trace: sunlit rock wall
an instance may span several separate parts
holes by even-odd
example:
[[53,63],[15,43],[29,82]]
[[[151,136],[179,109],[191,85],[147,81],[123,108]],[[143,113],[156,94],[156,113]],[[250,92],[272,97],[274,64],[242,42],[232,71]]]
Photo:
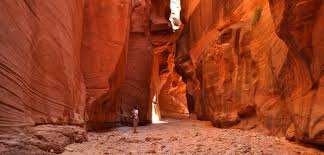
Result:
[[324,44],[322,44],[323,39],[324,13],[324,5],[322,0],[296,0],[286,1],[269,0],[274,21],[278,36],[285,42],[289,50],[286,60],[282,67],[282,71],[279,73],[278,84],[280,88],[280,92],[286,103],[288,111],[293,125],[289,128],[296,133],[295,137],[300,140],[312,143],[324,144],[324,102],[323,92],[324,93],[323,81],[324,77]]
[[268,133],[293,138],[312,143],[323,144],[323,107],[321,91],[322,90],[323,60],[322,44],[320,43],[323,24],[322,19],[322,1],[315,0],[305,1],[289,1],[243,0],[233,1],[223,0],[217,1],[208,0],[202,1],[183,2],[185,31],[178,41],[176,63],[176,68],[187,83],[188,93],[195,99],[195,109],[199,119],[211,120],[216,127],[229,127],[237,125],[244,129],[263,128],[267,129]]

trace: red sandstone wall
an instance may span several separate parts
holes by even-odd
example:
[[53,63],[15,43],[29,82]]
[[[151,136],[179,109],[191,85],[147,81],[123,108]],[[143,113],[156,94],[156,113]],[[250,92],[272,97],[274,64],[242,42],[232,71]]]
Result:
[[[126,75],[125,79],[122,84],[120,90],[119,94],[121,99],[121,110],[124,115],[130,115],[133,108],[136,104],[139,108],[139,113],[140,123],[145,123],[151,118],[147,116],[149,109],[150,78],[152,62],[152,58],[151,47],[149,39],[150,34],[149,31],[149,20],[150,10],[151,4],[149,0],[131,0],[132,4],[129,36],[127,56]],[[126,122],[132,122],[129,118]]]
[[186,86],[181,77],[177,73],[173,72],[168,77],[160,92],[159,99],[160,108],[161,116],[166,117],[174,117],[189,116],[188,106],[187,105],[186,90]]
[[176,45],[176,41],[179,37],[182,31],[182,26],[181,29],[174,33],[168,19],[170,15],[170,1],[166,0],[156,0],[152,2],[151,16],[150,33],[151,31],[150,40],[152,47],[153,59],[151,79],[151,96],[156,96],[157,107],[159,108],[161,116],[164,117],[176,117],[186,115],[188,115],[187,101],[186,96],[186,86],[181,77],[176,73],[174,61],[175,61]]
[[[186,79],[189,92],[194,96],[196,103],[196,111],[200,119],[212,120],[214,125],[220,127],[228,127],[240,123],[239,127],[246,128],[265,127],[271,134],[282,135],[313,143],[323,144],[323,105],[320,101],[322,97],[321,93],[322,89],[323,58],[322,45],[320,44],[322,29],[318,28],[323,25],[321,21],[322,5],[321,1],[314,0],[308,1],[269,1],[262,0],[246,1],[218,1],[206,0],[199,3],[193,2],[184,3],[184,19],[191,19],[185,21],[186,27],[184,33],[178,42],[178,54],[177,65],[182,76]],[[253,19],[258,8],[262,10],[260,20],[253,24]],[[257,121],[245,121],[251,119],[257,116]],[[190,18],[186,17],[189,13]]]
[[86,114],[85,112],[86,121],[90,126],[97,125],[112,125],[116,122],[120,122],[120,105],[121,99],[118,95],[118,92],[125,77],[128,48],[131,6],[131,2],[127,0],[116,0],[112,1],[102,0],[86,0],[84,12],[84,20],[83,37],[81,53],[81,67],[87,89],[87,93]]
[[324,145],[324,123],[323,119],[324,115],[324,98],[323,94],[324,64],[324,44],[322,44],[323,39],[324,3],[319,0],[313,0],[309,1],[303,0],[279,1],[273,0],[269,0],[274,21],[278,36],[283,40],[284,40],[289,50],[286,60],[279,75],[278,82],[282,95],[285,99],[293,126],[289,127],[296,132],[296,138],[303,141],[320,144]]
[[82,31],[83,0],[77,0],[35,1],[9,0],[2,0],[0,3],[0,50],[0,86],[1,90],[0,97],[0,127],[7,127],[31,125],[47,123],[56,123],[60,124],[64,123],[75,124],[83,123],[83,115],[84,109],[85,93],[80,67],[80,50]]
[[[285,136],[307,142],[323,145],[324,56],[323,35],[324,5],[321,0],[200,0],[182,1],[182,21],[186,26],[174,34],[168,22],[169,1],[159,0],[116,0],[112,1],[104,0],[77,0],[35,1],[1,0],[0,5],[1,10],[0,17],[0,84],[1,88],[0,101],[0,127],[22,126],[49,123],[59,123],[80,124],[86,121],[89,125],[106,124],[120,122],[121,114],[129,115],[134,104],[140,106],[140,117],[142,124],[150,120],[150,103],[153,96],[157,96],[162,115],[173,113],[187,113],[186,106],[193,103],[199,119],[211,120],[216,127],[229,127],[233,126],[245,129],[252,129],[256,128],[266,130],[270,134]],[[253,23],[257,10],[261,10],[260,19]],[[193,97],[194,101],[186,102],[187,95]]]
[[[120,121],[121,114],[129,115],[132,107],[136,104],[140,106],[141,120],[150,120],[150,111],[151,93],[150,84],[152,64],[152,56],[150,31],[171,30],[168,20],[169,1],[154,1],[153,6],[149,0],[132,1],[120,0],[115,1],[93,0],[75,1],[68,2],[58,1],[58,3],[29,1],[24,2],[16,1],[2,1],[3,12],[1,16],[2,21],[1,29],[3,41],[1,44],[2,58],[1,64],[3,64],[1,83],[4,90],[2,94],[3,126],[24,125],[32,125],[36,123],[81,123],[85,120],[88,125],[110,125]],[[150,15],[151,6],[155,8]],[[173,48],[170,52],[174,53],[174,44]]]

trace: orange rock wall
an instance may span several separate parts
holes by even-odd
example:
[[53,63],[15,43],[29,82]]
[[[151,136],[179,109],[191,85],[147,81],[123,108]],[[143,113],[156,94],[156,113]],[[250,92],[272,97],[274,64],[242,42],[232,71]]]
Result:
[[87,89],[87,99],[85,117],[86,117],[86,121],[90,126],[102,124],[111,125],[116,122],[120,122],[120,105],[121,99],[118,94],[121,85],[125,78],[129,36],[130,19],[132,3],[127,0],[116,0],[112,1],[98,0],[87,0],[85,4],[84,15],[84,20],[83,37],[81,53],[81,67]]
[[109,126],[121,122],[131,122],[122,116],[129,115],[134,105],[139,105],[141,123],[148,123],[151,118],[151,100],[156,95],[158,108],[164,116],[171,114],[188,114],[188,107],[195,110],[199,119],[209,120],[217,127],[236,127],[246,129],[262,129],[273,135],[284,136],[306,142],[324,145],[323,131],[324,127],[323,114],[324,69],[323,39],[324,3],[320,0],[182,0],[181,22],[185,24],[174,34],[168,20],[170,12],[169,0],[85,0],[35,1],[2,0],[0,4],[1,9],[0,18],[0,84],[1,88],[0,103],[0,127],[22,126],[52,123],[57,124],[87,124],[91,127],[99,124]]
[[[140,117],[143,124],[151,119],[150,113],[152,94],[160,91],[164,83],[160,83],[158,87],[151,86],[152,73],[155,71],[152,66],[153,55],[152,48],[151,32],[163,31],[167,32],[168,36],[172,36],[171,26],[168,22],[169,12],[169,1],[129,0],[118,0],[114,1],[96,0],[74,1],[64,2],[59,0],[56,4],[49,2],[21,1],[1,1],[2,12],[1,17],[1,50],[1,63],[3,67],[1,71],[3,77],[1,83],[3,90],[1,97],[1,126],[19,126],[50,123],[81,123],[86,122],[90,128],[99,125],[110,126],[123,120],[124,116],[129,114],[134,105],[140,105]],[[173,56],[175,49],[175,36],[172,41],[166,40],[165,44],[173,43],[169,55]],[[166,62],[158,61],[157,66]]]
[[186,92],[186,86],[181,77],[176,72],[172,72],[168,77],[160,92],[159,99],[160,108],[161,116],[168,117],[175,117],[188,116],[189,114],[187,103]]
[[175,61],[176,41],[179,36],[181,31],[174,33],[170,31],[170,27],[165,27],[164,31],[153,31],[151,34],[151,40],[153,52],[153,60],[151,80],[151,89],[152,96],[156,96],[156,101],[162,117],[176,117],[186,115],[188,115],[188,111],[186,95],[186,86],[181,77],[176,71],[174,61]]
[[26,1],[16,0],[4,0],[0,2],[0,60],[0,86],[1,90],[0,97],[0,127],[9,127],[28,126],[38,124],[52,123],[57,124],[79,124],[83,123],[85,100],[85,89],[80,68],[80,51],[82,35],[83,1],[79,0],[36,1],[30,0]]
[[278,36],[283,40],[284,40],[289,50],[286,60],[279,75],[278,82],[281,89],[281,92],[289,108],[288,109],[295,132],[298,140],[324,145],[324,119],[323,121],[324,113],[323,81],[324,77],[324,45],[321,43],[323,40],[324,3],[319,0],[310,0],[312,1],[301,0],[283,1],[269,0],[274,21]]
[[151,97],[156,96],[157,111],[160,112],[161,117],[176,117],[181,116],[188,115],[188,111],[186,95],[186,86],[182,79],[178,74],[175,69],[175,65],[176,41],[179,37],[182,31],[182,26],[181,29],[174,33],[172,29],[168,19],[170,15],[170,0],[157,0],[152,2],[151,17],[150,31],[151,31],[150,39],[152,46],[153,59],[151,79]]
[[[139,113],[140,123],[146,123],[151,119],[147,115],[149,108],[149,102],[150,80],[152,61],[151,45],[149,39],[150,34],[149,32],[149,28],[150,10],[151,4],[149,0],[132,0],[132,6],[130,24],[129,38],[127,56],[126,77],[122,84],[120,89],[121,107],[122,114],[126,115],[130,115],[132,110],[135,105],[139,107]],[[128,118],[127,122],[132,122],[132,120]]]
[[320,34],[323,30],[318,27],[323,26],[321,22],[322,5],[321,1],[314,0],[308,1],[273,1],[259,0],[247,1],[243,0],[237,1],[217,1],[207,0],[198,2],[184,2],[184,6],[185,32],[178,41],[177,54],[177,68],[186,81],[189,92],[195,99],[195,109],[200,119],[211,120],[216,127],[228,127],[241,123],[246,123],[246,119],[257,116],[257,122],[249,122],[255,124],[254,126],[264,126],[270,134],[291,136],[302,141],[323,144],[323,123],[323,104],[317,101],[322,100],[321,89],[321,83],[323,68],[323,52],[320,52],[322,48]]

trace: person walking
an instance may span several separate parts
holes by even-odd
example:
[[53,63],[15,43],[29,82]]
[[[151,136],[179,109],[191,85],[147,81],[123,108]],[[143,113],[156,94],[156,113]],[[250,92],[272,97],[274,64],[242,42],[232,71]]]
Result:
[[139,118],[138,113],[139,115],[138,107],[136,106],[135,105],[132,111],[133,125],[133,129],[134,129],[133,133],[138,133],[136,130],[137,127],[139,122]]

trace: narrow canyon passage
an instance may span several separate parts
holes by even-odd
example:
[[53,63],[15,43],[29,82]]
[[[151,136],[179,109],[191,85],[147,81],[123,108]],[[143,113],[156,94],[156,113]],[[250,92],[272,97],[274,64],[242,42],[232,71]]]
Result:
[[139,127],[139,133],[132,133],[132,128],[128,127],[120,127],[101,132],[92,132],[88,133],[88,141],[80,144],[72,144],[66,147],[63,155],[97,155],[138,154],[195,154],[228,155],[301,155],[322,155],[324,153],[314,148],[309,148],[287,141],[284,137],[280,138],[271,136],[267,136],[256,131],[244,131],[237,129],[224,129],[214,128],[209,121],[199,121],[192,117],[185,119],[164,119],[161,124],[155,124]]
[[[316,149],[324,146],[324,0],[0,0],[0,155],[11,155],[96,154],[257,154],[323,154],[323,149]],[[140,124],[138,134],[132,134],[131,124]],[[132,113],[134,107],[138,107],[138,117]]]

